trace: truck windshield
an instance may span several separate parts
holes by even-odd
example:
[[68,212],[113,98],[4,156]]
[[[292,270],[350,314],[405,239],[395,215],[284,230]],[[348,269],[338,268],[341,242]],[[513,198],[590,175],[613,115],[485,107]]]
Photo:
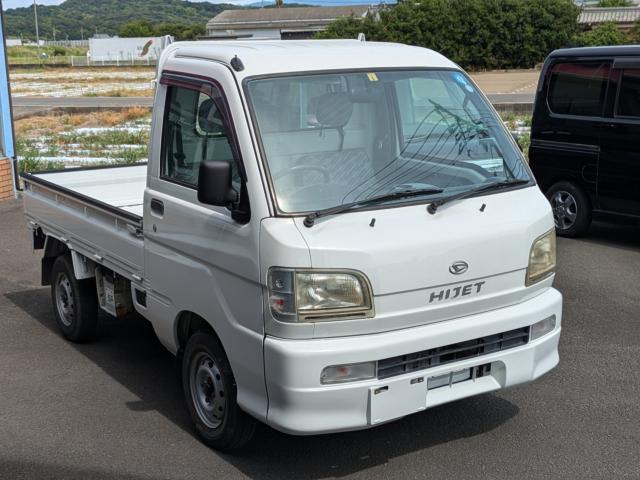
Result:
[[286,213],[301,213],[315,211],[404,191],[424,190],[424,195],[390,196],[389,203],[422,200],[426,202],[470,190],[489,182],[531,179],[522,157],[502,123],[464,73],[454,70],[385,71],[380,71],[301,75],[253,79],[248,82],[247,90],[279,209]]

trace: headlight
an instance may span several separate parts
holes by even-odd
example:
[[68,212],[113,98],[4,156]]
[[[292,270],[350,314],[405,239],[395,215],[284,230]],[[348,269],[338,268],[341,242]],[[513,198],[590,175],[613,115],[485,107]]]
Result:
[[269,301],[271,312],[276,319],[288,322],[294,322],[317,321],[338,319],[363,318],[373,315],[373,305],[369,283],[363,275],[357,272],[347,271],[327,271],[299,270],[275,268],[270,270],[268,279],[269,287]]
[[556,235],[555,229],[548,232],[535,240],[531,248],[526,280],[526,286],[531,285],[549,276],[555,272],[556,264]]

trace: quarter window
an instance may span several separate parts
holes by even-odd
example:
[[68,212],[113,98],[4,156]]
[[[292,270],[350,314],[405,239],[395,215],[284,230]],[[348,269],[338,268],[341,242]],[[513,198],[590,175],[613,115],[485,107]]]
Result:
[[549,107],[553,113],[560,114],[584,116],[601,116],[602,114],[609,74],[609,64],[605,62],[557,63],[551,68],[548,98]]
[[621,83],[619,92],[617,112],[616,112],[618,116],[632,117],[640,117],[640,68],[634,68],[632,69],[625,69],[622,74]]
[[234,187],[240,188],[240,177],[234,155],[227,121],[221,107],[221,96],[215,99],[199,90],[174,86],[168,86],[167,110],[163,132],[163,143],[161,169],[161,178],[190,186],[197,186],[200,164],[206,160],[224,161],[232,163]]

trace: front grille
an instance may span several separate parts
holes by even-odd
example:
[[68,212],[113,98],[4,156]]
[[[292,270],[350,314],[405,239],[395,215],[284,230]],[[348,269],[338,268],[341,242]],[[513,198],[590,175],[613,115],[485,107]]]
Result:
[[445,346],[385,359],[378,361],[377,372],[378,380],[406,373],[429,368],[492,353],[517,347],[528,343],[530,326]]

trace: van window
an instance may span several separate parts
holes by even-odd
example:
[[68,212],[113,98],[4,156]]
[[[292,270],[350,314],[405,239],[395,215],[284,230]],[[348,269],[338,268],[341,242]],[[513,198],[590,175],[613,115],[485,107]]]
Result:
[[217,102],[208,95],[198,90],[171,86],[168,91],[167,110],[163,132],[163,143],[161,169],[161,178],[190,186],[197,187],[200,163],[205,160],[211,160],[231,162],[235,188],[240,186],[240,177],[231,146],[228,126]]
[[632,69],[624,69],[622,76],[618,100],[617,115],[619,116],[632,117],[640,117],[640,68],[634,68]]
[[586,62],[582,63],[557,63],[551,68],[548,96],[548,106],[553,113],[560,114],[586,116],[598,116],[602,114],[609,74],[609,62]]

